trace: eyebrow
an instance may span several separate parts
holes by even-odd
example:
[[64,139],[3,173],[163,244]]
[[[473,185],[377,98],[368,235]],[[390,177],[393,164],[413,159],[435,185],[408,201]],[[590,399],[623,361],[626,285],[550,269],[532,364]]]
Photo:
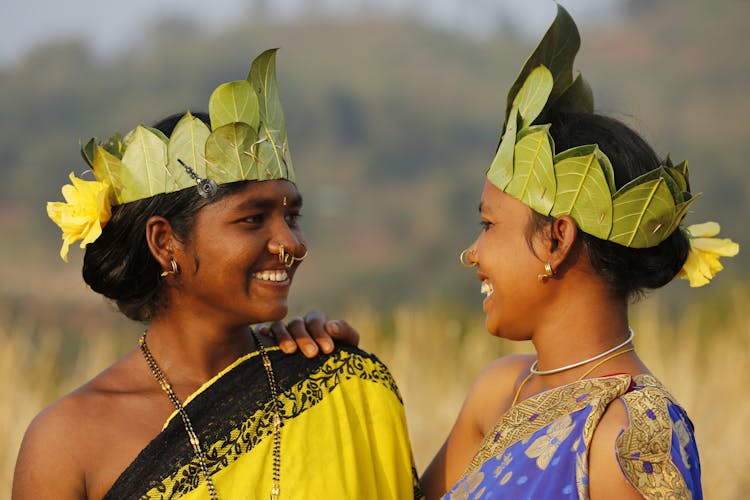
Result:
[[[241,210],[254,209],[270,209],[279,206],[280,202],[276,197],[254,197],[237,205],[237,209]],[[299,194],[287,199],[287,207],[300,208],[303,204],[302,196]]]

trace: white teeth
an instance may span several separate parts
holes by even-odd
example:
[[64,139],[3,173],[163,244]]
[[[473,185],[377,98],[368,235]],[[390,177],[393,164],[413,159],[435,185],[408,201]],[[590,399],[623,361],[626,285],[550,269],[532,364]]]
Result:
[[487,296],[488,297],[492,295],[494,291],[492,284],[491,284],[487,281],[483,281],[481,285],[481,290],[480,288],[481,293]]
[[288,276],[287,271],[283,270],[271,270],[269,271],[264,271],[258,272],[253,275],[256,279],[267,281],[280,282],[287,280]]

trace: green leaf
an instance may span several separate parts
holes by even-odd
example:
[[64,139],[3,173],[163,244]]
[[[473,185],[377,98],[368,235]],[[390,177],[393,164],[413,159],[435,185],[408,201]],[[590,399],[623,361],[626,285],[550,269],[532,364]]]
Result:
[[81,147],[81,154],[83,158],[89,166],[93,168],[95,151],[97,147],[96,140],[95,138],[91,138],[86,144]]
[[257,154],[259,162],[258,169],[260,180],[282,179],[290,179],[293,183],[295,178],[289,155],[288,145],[284,136],[281,143],[277,142],[279,138],[275,131],[269,130],[263,122],[261,124],[257,147]]
[[487,172],[487,179],[500,190],[505,190],[507,185],[513,177],[514,168],[513,164],[514,160],[513,156],[515,147],[518,109],[514,106],[511,112],[510,119],[499,145],[496,155]]
[[553,100],[550,100],[546,114],[563,113],[593,113],[594,109],[594,102],[593,93],[590,86],[579,73],[574,81],[568,88],[564,90],[560,96]]
[[611,196],[617,191],[616,187],[614,174],[614,170],[610,161],[608,157],[597,146],[596,151],[597,157],[603,173],[607,181],[610,190]]
[[552,89],[553,85],[552,73],[544,66],[539,66],[530,72],[520,89],[513,102],[513,107],[518,109],[519,113],[523,117],[522,128],[528,127],[541,112],[545,105]]
[[225,125],[213,131],[208,137],[206,143],[205,158],[207,166],[208,176],[219,184],[245,180],[255,180],[259,178],[258,171],[258,164],[256,158],[255,145],[258,139],[257,133],[249,124],[237,122]]
[[528,59],[510,90],[508,95],[505,116],[506,123],[516,96],[531,71],[540,65],[547,67],[552,74],[554,83],[549,102],[555,101],[573,82],[573,62],[580,46],[580,36],[574,21],[563,7],[558,4],[556,17],[537,47]]
[[552,147],[548,131],[550,125],[541,125],[527,128],[520,131],[517,137],[514,154],[514,169],[513,178],[507,186],[505,192],[515,197],[543,215],[548,215],[552,207],[556,191],[556,181],[553,168],[552,157]]
[[672,191],[673,195],[677,196],[681,193],[687,191],[688,187],[687,182],[683,174],[677,169],[668,167],[662,166],[661,169],[665,175],[669,177],[670,181],[670,188]]
[[167,186],[167,193],[195,185],[196,181],[191,178],[184,167],[178,160],[180,160],[189,166],[197,176],[204,178],[209,177],[207,173],[205,157],[206,142],[211,132],[203,122],[188,112],[182,117],[173,130],[168,146],[168,163],[167,167],[170,173],[170,186]]
[[165,191],[168,173],[167,168],[167,145],[163,134],[156,134],[149,128],[139,125],[124,139],[125,150],[121,162],[128,167],[120,171],[120,183],[123,187],[120,198],[120,203],[125,203],[143,198],[149,197]]
[[114,197],[117,203],[124,203],[122,195],[123,186],[120,174],[125,168],[120,159],[110,153],[101,146],[96,146],[93,154],[92,167],[96,180],[108,182],[112,188]]
[[695,200],[696,201],[702,195],[698,194],[680,203],[676,204],[675,212],[672,223],[667,233],[668,234],[676,230],[683,220],[686,215],[689,208]]
[[247,79],[252,85],[257,95],[260,115],[260,121],[266,124],[267,128],[285,133],[285,123],[276,76],[275,63],[275,57],[278,49],[269,49],[257,56],[252,63]]
[[230,123],[240,122],[249,124],[253,128],[257,130],[260,118],[258,98],[251,84],[245,80],[241,80],[221,84],[213,92],[209,100],[209,112],[212,129],[216,129]]
[[681,180],[680,184],[683,191],[690,191],[689,174],[687,160],[685,160],[680,163],[674,166],[670,166],[670,173],[675,177],[679,177]]
[[613,198],[613,226],[608,240],[633,248],[644,248],[654,246],[663,241],[672,226],[675,209],[674,200],[663,176],[636,184],[632,181],[618,191]]
[[[111,136],[105,141],[100,145],[111,154],[120,159],[122,159],[124,152],[124,147],[122,136],[118,133],[116,133]],[[160,131],[159,133],[163,137]]]
[[606,239],[610,232],[612,224],[612,194],[601,165],[599,151],[597,145],[588,145],[568,150],[554,158],[554,167],[557,184],[557,191],[550,215],[557,217],[564,215],[570,215],[582,230],[601,239]]
[[270,178],[285,178],[294,179],[293,167],[288,145],[285,120],[276,77],[275,60],[277,49],[268,49],[253,60],[247,79],[251,82],[258,96],[261,123],[258,133],[260,142],[257,149],[257,153],[260,163],[260,172],[263,179],[270,175],[279,176]]

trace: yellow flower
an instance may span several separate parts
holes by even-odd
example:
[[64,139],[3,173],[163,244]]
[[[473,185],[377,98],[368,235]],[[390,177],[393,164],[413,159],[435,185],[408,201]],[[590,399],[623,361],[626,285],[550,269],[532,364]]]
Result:
[[111,217],[111,208],[109,196],[110,188],[108,182],[88,181],[77,178],[71,172],[70,177],[72,184],[67,184],[62,187],[62,193],[66,202],[47,202],[47,214],[62,230],[63,243],[60,252],[61,257],[66,263],[68,260],[69,246],[81,238],[81,248],[94,241],[100,236],[103,227]]
[[739,252],[739,245],[728,238],[721,239],[712,237],[719,233],[721,227],[715,222],[707,222],[700,224],[692,225],[686,228],[691,248],[686,261],[683,267],[677,276],[685,279],[689,279],[691,287],[698,287],[707,284],[713,276],[724,268],[719,261],[719,257],[733,257]]

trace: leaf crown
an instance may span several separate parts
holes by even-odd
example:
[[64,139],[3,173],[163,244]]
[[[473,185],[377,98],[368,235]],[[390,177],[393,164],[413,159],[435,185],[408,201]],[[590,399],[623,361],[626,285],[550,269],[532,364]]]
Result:
[[576,25],[565,9],[558,5],[556,18],[524,66],[509,92],[505,114],[504,131],[494,159],[487,172],[488,181],[543,215],[557,217],[568,214],[575,220],[580,229],[598,238],[634,248],[652,247],[662,242],[680,225],[691,203],[698,197],[691,194],[686,160],[674,166],[668,156],[663,164],[616,189],[611,162],[596,144],[578,146],[556,154],[553,140],[549,132],[550,124],[533,124],[546,121],[556,113],[593,113],[593,92],[580,74],[573,76],[573,62],[580,45],[580,38]]
[[277,49],[268,49],[253,60],[246,79],[221,84],[212,93],[209,100],[210,128],[188,111],[178,122],[169,138],[159,130],[141,124],[122,138],[118,133],[99,144],[94,137],[81,148],[82,156],[91,167],[97,180],[111,184],[111,204],[116,205],[196,186],[207,196],[220,184],[246,180],[295,179],[286,133],[286,126],[275,73],[275,58]]

